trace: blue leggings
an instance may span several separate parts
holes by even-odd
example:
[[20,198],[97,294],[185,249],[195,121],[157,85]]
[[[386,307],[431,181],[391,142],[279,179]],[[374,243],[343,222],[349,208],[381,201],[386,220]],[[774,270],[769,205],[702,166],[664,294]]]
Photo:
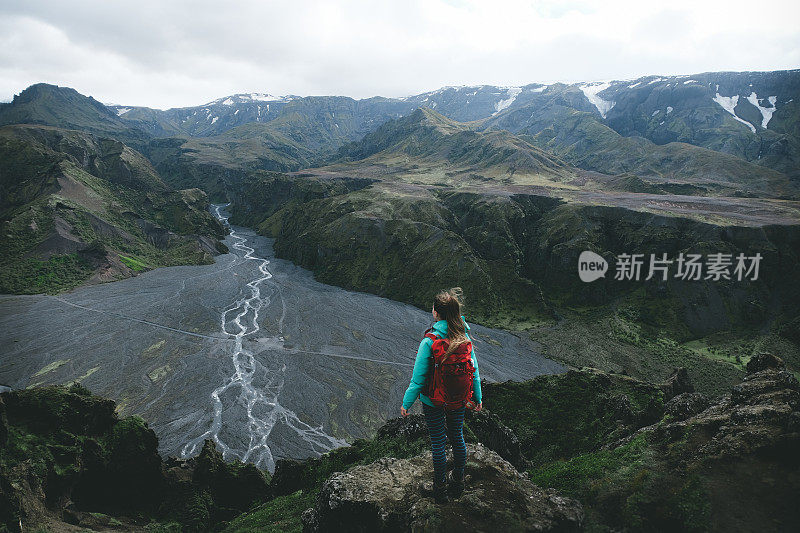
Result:
[[442,408],[432,407],[422,402],[423,411],[428,429],[431,443],[434,472],[434,478],[437,483],[442,484],[446,482],[446,445],[448,438],[453,448],[454,470],[454,477],[459,478],[463,476],[466,459],[466,449],[463,434],[464,408],[447,411]]

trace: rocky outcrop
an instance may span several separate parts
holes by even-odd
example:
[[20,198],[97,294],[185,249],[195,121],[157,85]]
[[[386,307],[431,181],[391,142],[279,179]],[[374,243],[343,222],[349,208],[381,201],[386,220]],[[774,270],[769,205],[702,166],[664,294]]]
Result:
[[7,441],[8,435],[8,422],[6,412],[5,404],[3,400],[2,396],[0,396],[0,445],[5,445]]
[[[429,448],[429,437],[424,417],[420,414],[390,419],[378,429],[376,436],[371,440],[356,440],[352,446],[338,448],[319,458],[310,458],[302,461],[290,459],[278,459],[269,487],[272,496],[288,495],[300,490],[306,490],[318,485],[336,471],[344,470],[357,464],[370,463],[379,458],[376,451],[385,456],[407,458]],[[527,460],[523,454],[519,440],[513,432],[501,422],[499,417],[484,410],[480,412],[467,411],[464,433],[466,442],[479,442],[499,455],[520,470],[527,466]]]
[[706,409],[709,405],[709,401],[707,397],[700,393],[694,393],[686,392],[676,396],[668,401],[664,409],[666,414],[670,415],[674,420],[684,420],[689,417],[697,414]]
[[208,197],[200,190],[175,191],[168,187],[143,155],[114,140],[96,137],[86,132],[29,125],[0,127],[0,181],[5,180],[0,206],[4,227],[0,242],[6,252],[1,260],[0,293],[22,293],[55,292],[84,283],[111,281],[154,267],[182,264],[208,264],[219,251],[216,244],[226,231],[209,211]]
[[114,402],[93,395],[77,384],[71,387],[46,387],[8,392],[0,396],[0,427],[8,430],[6,441],[0,449],[0,532],[6,528],[12,531],[47,523],[49,529],[60,530],[70,525],[85,528],[106,528],[110,522],[109,516],[122,517],[144,516],[178,522],[188,531],[204,531],[247,510],[254,502],[268,499],[268,477],[253,465],[225,461],[211,440],[206,442],[199,456],[186,460],[170,459],[164,462],[159,455],[156,435],[140,417],[118,419]]
[[664,393],[664,397],[665,401],[671,399],[679,394],[695,392],[694,386],[691,381],[686,368],[679,368],[674,370],[664,383],[659,386]]
[[786,370],[785,364],[782,359],[768,352],[761,352],[751,357],[746,366],[748,374],[753,374],[761,371],[770,369],[775,370]]
[[[658,424],[644,429],[652,450],[656,452],[648,467],[652,471],[670,473],[684,480],[695,478],[702,481],[701,490],[692,497],[691,502],[697,509],[706,508],[706,529],[717,531],[791,530],[800,521],[800,512],[796,505],[796,496],[800,491],[800,459],[796,456],[800,445],[800,384],[795,376],[786,370],[782,360],[770,353],[754,355],[747,367],[748,372],[743,381],[732,389],[731,393],[712,403],[697,395],[686,393],[677,396],[667,404],[666,411],[673,417],[666,417]],[[743,508],[732,494],[747,494],[749,503]],[[661,483],[664,493],[680,486],[674,480],[673,485]]]
[[495,452],[518,469],[522,470],[527,467],[528,461],[523,453],[521,444],[519,439],[511,429],[504,425],[498,416],[485,410],[479,411],[467,410],[465,419],[469,430],[477,440]]
[[493,531],[578,531],[583,523],[583,509],[577,501],[537,487],[497,454],[481,445],[468,445],[467,474],[470,478],[463,495],[458,499],[440,506],[421,492],[420,484],[431,476],[430,454],[424,454],[408,459],[383,458],[371,464],[360,466],[333,475],[323,484],[316,506],[303,514],[304,532],[329,531]]
[[428,438],[427,426],[423,415],[410,415],[412,416],[394,418],[386,422],[378,431],[377,436],[380,438],[397,437],[401,437],[409,439]]
[[700,459],[742,457],[750,454],[764,452],[781,454],[789,450],[800,448],[800,385],[796,377],[786,370],[783,360],[767,352],[753,356],[747,366],[748,372],[743,381],[732,389],[731,393],[705,409],[699,409],[704,400],[684,394],[675,398],[668,410],[673,415],[695,411],[699,412],[660,424],[656,430],[656,434],[670,440],[692,436],[699,444],[694,453]]
[[165,462],[165,499],[162,509],[174,513],[175,517],[190,531],[206,530],[211,525],[229,520],[247,510],[255,503],[267,499],[270,492],[268,477],[252,464],[227,463],[212,440],[206,440],[200,454],[196,457],[185,459],[168,458]]

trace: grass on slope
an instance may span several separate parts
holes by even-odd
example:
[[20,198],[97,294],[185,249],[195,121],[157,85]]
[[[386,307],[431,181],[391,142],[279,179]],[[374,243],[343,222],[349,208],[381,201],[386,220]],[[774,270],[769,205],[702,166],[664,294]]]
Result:
[[519,437],[524,454],[536,465],[567,458],[596,449],[606,443],[622,437],[632,428],[646,425],[660,419],[664,401],[662,391],[657,387],[625,376],[589,371],[570,371],[565,374],[541,376],[527,382],[510,382],[486,385],[485,392],[491,411],[499,416]]
[[[223,229],[207,211],[207,197],[199,190],[172,191],[166,186],[144,157],[116,141],[96,138],[81,132],[34,126],[11,126],[0,128],[0,174],[4,196],[0,206],[3,218],[0,245],[4,252],[0,265],[0,292],[23,293],[56,292],[73,288],[83,282],[102,265],[104,279],[112,279],[154,267],[211,262],[210,254],[203,250],[194,235],[222,237]],[[83,159],[74,153],[87,154]]]
[[11,265],[3,265],[0,269],[0,292],[26,293],[30,294],[43,293],[55,293],[74,288],[89,278],[94,271],[92,264],[83,256],[76,253],[52,256],[46,260],[28,258]]
[[611,532],[622,528],[635,531],[707,531],[710,523],[711,505],[709,496],[700,477],[696,473],[682,478],[653,463],[653,451],[649,444],[647,434],[640,434],[627,443],[611,450],[601,449],[577,455],[562,461],[556,461],[530,469],[528,473],[532,481],[539,486],[555,488],[563,494],[576,498],[583,503],[586,514],[586,530],[590,532]]
[[254,508],[231,521],[223,531],[225,533],[244,533],[248,532],[281,533],[300,533],[303,529],[301,518],[303,512],[314,505],[318,492],[315,488],[308,490],[300,490],[292,494],[278,497]]

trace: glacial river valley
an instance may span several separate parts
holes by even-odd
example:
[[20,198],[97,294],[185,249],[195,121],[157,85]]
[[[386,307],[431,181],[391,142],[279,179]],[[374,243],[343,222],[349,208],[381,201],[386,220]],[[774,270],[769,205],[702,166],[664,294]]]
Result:
[[[271,240],[254,233],[251,229],[233,226],[225,241],[231,252],[217,257],[214,265],[159,268],[122,281],[83,287],[61,295],[0,296],[0,386],[14,388],[79,381],[93,392],[116,400],[120,414],[143,416],[159,437],[161,454],[187,457],[199,452],[205,439],[214,439],[227,459],[240,458],[272,471],[276,459],[313,457],[360,437],[370,436],[388,418],[398,416],[401,398],[409,380],[418,343],[431,321],[430,313],[400,302],[321,284],[307,271],[274,256]],[[521,380],[566,370],[563,366],[540,355],[540,346],[523,335],[471,325],[481,377],[490,381]],[[214,206],[214,213],[227,225],[225,206]]]

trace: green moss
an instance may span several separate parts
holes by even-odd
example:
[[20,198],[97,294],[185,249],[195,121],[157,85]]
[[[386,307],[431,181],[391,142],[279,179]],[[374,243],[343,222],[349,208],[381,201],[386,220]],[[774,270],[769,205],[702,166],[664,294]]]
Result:
[[707,531],[710,523],[710,500],[700,477],[695,474],[686,478],[672,472],[654,457],[646,433],[641,433],[624,445],[611,450],[600,450],[577,455],[567,460],[551,462],[531,469],[529,474],[533,482],[543,487],[551,487],[580,500],[587,509],[587,529],[601,531],[620,527],[640,531]]
[[561,375],[541,376],[530,381],[518,383],[487,384],[484,392],[487,398],[491,398],[491,408],[519,437],[525,454],[537,465],[596,449],[610,440],[621,437],[632,427],[654,422],[660,417],[663,409],[663,393],[656,387],[622,376],[609,376],[605,374],[572,371]]
[[205,491],[193,493],[188,499],[184,501],[181,509],[177,510],[177,514],[180,518],[180,522],[186,525],[187,530],[192,531],[200,531],[206,529],[210,521],[213,504],[213,500],[210,494]]
[[594,483],[598,480],[608,479],[611,475],[632,477],[636,473],[640,472],[642,465],[642,454],[647,450],[647,441],[645,435],[638,436],[629,443],[613,450],[603,450],[577,455],[569,459],[550,462],[528,471],[533,482],[543,487],[552,487],[577,498],[585,498],[592,493]]
[[302,531],[302,523],[300,518],[303,511],[314,505],[317,495],[317,490],[311,490],[307,491],[301,490],[289,495],[281,496],[256,507],[233,520],[223,531],[227,533],[264,532],[276,532],[298,533]]

